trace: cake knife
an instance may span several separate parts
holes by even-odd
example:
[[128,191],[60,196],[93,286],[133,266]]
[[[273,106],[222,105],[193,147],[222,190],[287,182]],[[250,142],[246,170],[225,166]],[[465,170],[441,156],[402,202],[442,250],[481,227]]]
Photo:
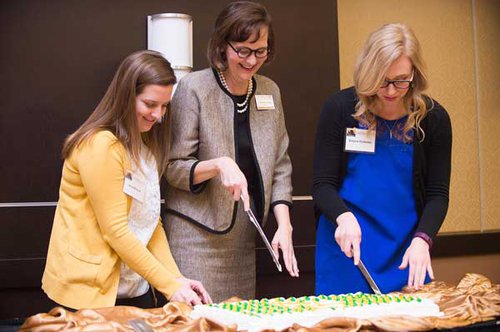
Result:
[[374,280],[370,274],[361,260],[360,258],[358,265],[358,267],[361,272],[369,284],[371,288],[375,294],[379,295],[382,293],[381,292]]
[[[255,216],[250,207],[250,209],[246,212],[250,220],[257,230],[271,255],[274,262],[279,272],[282,272],[282,268],[277,257],[270,244],[267,238],[260,225]],[[240,195],[241,199],[244,204],[245,201],[243,195]]]
[[154,332],[153,328],[147,324],[144,320],[139,318],[140,319],[135,319],[128,321],[129,325],[132,327],[133,331],[138,332]]

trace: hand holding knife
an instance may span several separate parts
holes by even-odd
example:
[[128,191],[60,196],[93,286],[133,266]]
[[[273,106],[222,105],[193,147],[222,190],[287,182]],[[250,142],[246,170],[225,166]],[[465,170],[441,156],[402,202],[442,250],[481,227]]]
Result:
[[[381,291],[363,263],[360,257],[361,230],[358,221],[352,212],[345,212],[335,219],[338,227],[335,233],[335,238],[341,249],[345,253],[347,257],[352,257],[355,264],[359,269],[375,294],[381,294]],[[349,241],[342,240],[343,237],[347,237]],[[336,233],[340,231],[340,236]],[[354,235],[360,235],[358,237]]]

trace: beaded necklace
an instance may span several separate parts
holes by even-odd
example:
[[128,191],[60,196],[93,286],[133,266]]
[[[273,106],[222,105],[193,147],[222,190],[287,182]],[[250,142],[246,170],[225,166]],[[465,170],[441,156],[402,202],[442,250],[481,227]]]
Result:
[[[253,90],[253,82],[251,78],[250,78],[248,82],[248,87],[246,96],[245,100],[241,103],[236,103],[237,105],[236,111],[239,113],[244,113],[248,108],[249,100]],[[222,72],[218,69],[217,68],[217,72],[220,80],[225,89],[231,93],[232,93],[226,81]]]

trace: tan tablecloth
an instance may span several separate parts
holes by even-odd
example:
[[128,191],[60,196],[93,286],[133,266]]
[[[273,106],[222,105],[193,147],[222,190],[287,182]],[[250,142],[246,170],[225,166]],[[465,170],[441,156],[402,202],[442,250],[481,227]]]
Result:
[[[309,329],[296,324],[282,331],[308,331],[312,332],[329,331],[364,331],[379,330],[402,331],[426,331],[434,328],[443,329],[463,326],[494,319],[500,316],[500,285],[492,284],[488,278],[478,274],[466,274],[457,286],[437,281],[429,284],[419,291],[403,290],[403,293],[410,293],[434,300],[439,306],[444,315],[443,317],[428,317],[418,318],[407,316],[387,316],[376,319],[359,319],[337,318],[326,319]],[[169,303],[162,308],[150,309],[145,310],[133,307],[115,307],[92,310],[82,310],[72,313],[58,307],[53,309],[48,313],[42,313],[29,317],[19,330],[25,332],[59,331],[134,331],[127,322],[133,319],[141,318],[157,332],[216,331],[236,331],[235,326],[225,326],[203,318],[195,320],[188,317],[192,307],[182,303]]]

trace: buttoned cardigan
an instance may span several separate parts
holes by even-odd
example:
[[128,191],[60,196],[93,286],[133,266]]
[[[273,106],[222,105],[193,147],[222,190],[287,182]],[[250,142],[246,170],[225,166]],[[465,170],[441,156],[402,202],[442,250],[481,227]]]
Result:
[[160,219],[146,248],[128,227],[128,214],[131,204],[131,197],[122,192],[126,172],[130,170],[130,162],[124,147],[111,132],[102,130],[98,132],[74,149],[70,156],[64,162],[58,202],[55,214],[48,251],[46,265],[42,280],[42,288],[51,299],[58,303],[71,308],[96,308],[114,306],[116,299],[120,275],[120,266],[122,261],[149,282],[153,286],[169,298],[182,285],[174,279],[182,276],[171,254]]

